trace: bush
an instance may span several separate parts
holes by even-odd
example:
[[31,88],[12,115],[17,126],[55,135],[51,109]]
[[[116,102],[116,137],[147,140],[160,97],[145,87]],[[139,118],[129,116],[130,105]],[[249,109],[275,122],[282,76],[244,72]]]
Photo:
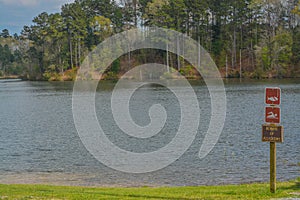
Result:
[[111,72],[112,71],[108,72],[104,75],[104,80],[118,80],[118,76],[117,73]]
[[189,66],[184,67],[179,70],[179,73],[189,79],[196,79],[197,77],[196,73],[195,75],[195,70],[192,66],[188,65]]
[[65,81],[74,81],[76,80],[77,72],[78,69],[77,68],[73,68],[73,69],[65,71],[62,77],[62,80]]
[[165,72],[161,77],[161,79],[173,79],[173,77],[172,73]]

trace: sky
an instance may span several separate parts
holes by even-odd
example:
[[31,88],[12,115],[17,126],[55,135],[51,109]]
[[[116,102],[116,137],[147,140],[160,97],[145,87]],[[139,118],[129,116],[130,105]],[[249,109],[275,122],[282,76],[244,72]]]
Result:
[[24,25],[31,25],[34,17],[43,12],[54,13],[59,12],[62,5],[69,3],[74,2],[74,0],[0,0],[0,31],[7,28],[12,36],[15,32],[16,33],[20,34],[21,30],[22,30]]

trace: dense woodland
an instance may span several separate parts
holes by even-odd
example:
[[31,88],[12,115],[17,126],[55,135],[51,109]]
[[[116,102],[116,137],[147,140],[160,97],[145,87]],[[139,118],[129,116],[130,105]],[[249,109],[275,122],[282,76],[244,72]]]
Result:
[[[18,75],[33,80],[71,80],[75,78],[76,71],[87,54],[106,38],[118,33],[134,28],[144,28],[150,26],[163,27],[181,32],[199,42],[212,56],[224,77],[272,78],[295,77],[300,77],[300,0],[294,0],[123,0],[119,1],[109,0],[77,0],[73,3],[66,4],[61,7],[61,12],[52,14],[44,12],[34,18],[31,25],[25,26],[20,34],[11,35],[6,28],[0,34],[0,76]],[[145,50],[145,51],[132,52],[130,56],[124,55],[113,63],[108,77],[117,77],[128,69],[128,62],[131,67],[148,62],[154,62],[163,63],[168,57],[168,62],[171,67],[178,69],[184,74],[191,74],[192,68],[173,55],[157,50]]]

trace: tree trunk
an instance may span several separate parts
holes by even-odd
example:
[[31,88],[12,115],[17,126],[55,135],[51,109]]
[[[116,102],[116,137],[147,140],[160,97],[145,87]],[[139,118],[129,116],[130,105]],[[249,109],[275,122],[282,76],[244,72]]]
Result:
[[64,71],[62,64],[61,53],[61,45],[58,45],[58,62],[59,66],[61,69],[61,73],[65,72]]
[[78,59],[79,61],[77,66],[80,67],[81,63],[81,40],[79,37],[78,44]]
[[167,60],[167,72],[170,73],[170,69],[169,60],[169,49],[168,40],[167,42],[167,47],[166,51],[167,55],[166,62]]
[[133,5],[134,3],[133,7],[134,5],[134,22],[136,28],[138,24],[137,22],[138,20],[137,11],[137,0],[133,0]]
[[69,44],[70,58],[70,65],[72,66],[70,66],[72,70],[73,66],[73,48],[71,35],[69,33]]
[[242,78],[242,51],[240,48],[240,78]]
[[199,36],[198,38],[198,65],[199,69],[201,65],[201,40]]
[[128,71],[131,67],[131,51],[130,44],[128,44]]
[[177,67],[178,71],[179,71],[181,67],[180,64],[180,47],[179,40],[179,36],[177,36]]
[[232,51],[232,67],[234,67],[235,69],[236,61],[236,28],[234,24],[233,36],[233,40]]
[[75,41],[75,67],[79,66],[78,65],[78,39],[76,43]]
[[226,52],[226,71],[225,78],[228,78],[228,56]]

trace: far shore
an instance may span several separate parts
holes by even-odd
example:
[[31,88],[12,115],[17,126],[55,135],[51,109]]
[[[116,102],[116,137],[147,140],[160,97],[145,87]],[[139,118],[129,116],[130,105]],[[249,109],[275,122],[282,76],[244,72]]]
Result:
[[[243,78],[231,77],[222,77],[223,80],[237,80],[248,81],[246,80],[253,81],[264,81],[271,80],[269,81],[282,80],[295,80],[300,78],[300,77],[282,77],[278,78],[278,77],[269,78],[267,77],[257,78],[241,77]],[[34,81],[51,82],[75,82],[75,80],[54,80],[36,79],[29,79],[22,76],[17,76],[11,75],[13,76],[0,76],[0,80],[13,80],[30,81]],[[203,80],[202,78],[198,77],[194,78],[196,77],[191,78],[187,77],[187,80],[192,81]],[[119,79],[105,79],[103,80],[112,81],[116,81]],[[176,78],[164,79],[167,80],[181,80]],[[133,81],[136,79],[127,79]]]
[[23,79],[23,77],[19,76],[12,75],[10,76],[0,76],[1,81],[3,79]]

